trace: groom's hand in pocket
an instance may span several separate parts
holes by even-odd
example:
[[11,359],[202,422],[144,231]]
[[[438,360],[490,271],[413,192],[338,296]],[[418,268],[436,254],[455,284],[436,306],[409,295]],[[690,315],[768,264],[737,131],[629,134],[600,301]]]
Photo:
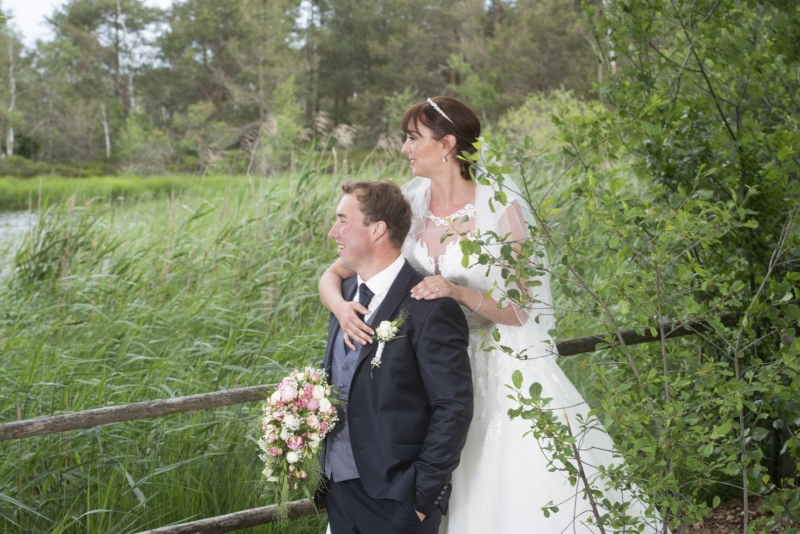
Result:
[[426,515],[420,512],[415,510],[416,513],[421,522],[425,520],[426,516]]

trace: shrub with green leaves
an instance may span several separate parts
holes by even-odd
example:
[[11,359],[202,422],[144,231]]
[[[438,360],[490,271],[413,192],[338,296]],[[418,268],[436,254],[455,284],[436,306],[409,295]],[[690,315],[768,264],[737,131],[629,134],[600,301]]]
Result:
[[[534,234],[551,256],[561,338],[605,332],[613,348],[574,359],[564,365],[580,376],[584,392],[627,461],[629,477],[647,490],[672,528],[681,531],[724,500],[763,496],[762,517],[752,523],[745,514],[743,526],[749,533],[783,528],[781,521],[800,520],[799,468],[800,464],[800,364],[797,322],[800,317],[800,244],[798,232],[800,143],[800,57],[792,43],[800,26],[800,7],[790,2],[701,1],[689,3],[651,0],[608,4],[601,15],[587,7],[596,47],[609,78],[599,89],[609,109],[596,108],[594,116],[557,117],[569,164],[557,177],[566,194],[551,196],[557,185],[537,186],[537,177],[524,174],[542,154],[531,151],[532,139],[522,150],[499,143],[492,148],[507,157],[503,172],[521,171],[530,185],[531,202],[538,224]],[[535,247],[516,247],[499,260],[511,264],[510,279],[526,280],[534,273],[528,255]],[[671,328],[703,320],[710,327],[689,338],[668,339]],[[629,329],[654,334],[656,343],[627,347],[620,332]],[[722,318],[734,313],[739,319],[732,328],[723,326]]]

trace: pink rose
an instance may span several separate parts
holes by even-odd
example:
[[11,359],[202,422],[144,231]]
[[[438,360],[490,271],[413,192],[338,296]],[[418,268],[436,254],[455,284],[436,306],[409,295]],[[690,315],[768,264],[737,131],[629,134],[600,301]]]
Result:
[[292,436],[287,441],[287,445],[290,449],[294,450],[298,450],[302,447],[304,442],[302,437],[298,436]]
[[271,447],[269,450],[269,454],[275,457],[280,455],[283,454],[283,450],[277,447]]
[[308,410],[314,412],[318,410],[319,408],[319,401],[316,399],[312,397],[307,401],[306,406]]
[[324,422],[320,422],[320,426],[319,427],[320,432],[323,433],[327,432],[328,428],[328,423],[323,421]]
[[289,381],[284,381],[277,387],[281,394],[281,400],[284,402],[288,402],[292,401],[297,398],[298,392]]
[[268,443],[272,443],[276,441],[278,438],[278,436],[274,433],[270,433],[267,437],[267,441]]

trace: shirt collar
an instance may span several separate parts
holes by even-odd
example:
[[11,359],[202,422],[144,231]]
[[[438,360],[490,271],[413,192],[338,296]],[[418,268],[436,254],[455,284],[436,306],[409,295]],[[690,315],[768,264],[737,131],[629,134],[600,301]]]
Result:
[[[386,292],[394,281],[405,263],[404,257],[400,254],[395,261],[383,270],[372,277],[366,282],[367,287],[376,295]],[[365,282],[359,275],[357,278],[358,285]]]

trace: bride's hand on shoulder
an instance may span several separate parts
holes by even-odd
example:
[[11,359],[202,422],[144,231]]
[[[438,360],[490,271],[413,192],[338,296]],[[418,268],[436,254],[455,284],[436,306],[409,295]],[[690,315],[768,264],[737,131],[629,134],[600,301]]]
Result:
[[429,300],[445,297],[450,297],[460,303],[461,295],[463,288],[449,281],[441,275],[427,276],[411,290],[411,296],[418,300],[422,299]]
[[343,333],[343,339],[346,345],[352,350],[356,349],[354,341],[364,345],[371,343],[374,332],[364,321],[359,318],[358,313],[365,314],[369,311],[357,301],[350,302],[343,300],[338,304],[332,310],[338,321]]

